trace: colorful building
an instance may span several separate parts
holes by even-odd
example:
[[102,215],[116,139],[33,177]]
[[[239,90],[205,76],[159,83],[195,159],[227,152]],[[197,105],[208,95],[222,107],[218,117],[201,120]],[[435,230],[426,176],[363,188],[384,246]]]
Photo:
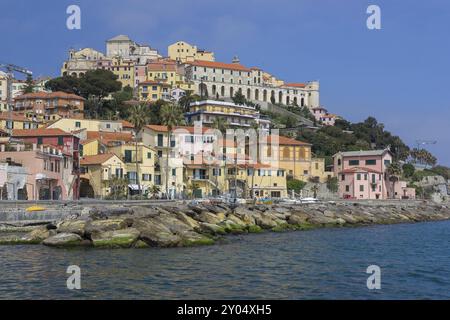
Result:
[[335,174],[338,178],[339,184],[339,196],[346,199],[386,199],[415,198],[415,193],[414,189],[407,188],[405,183],[401,181],[394,181],[399,179],[392,179],[389,175],[388,169],[393,160],[392,154],[388,149],[382,150],[340,152],[333,156]]
[[179,41],[175,43],[168,46],[168,57],[173,60],[184,63],[187,62],[191,62],[196,60],[211,61],[215,61],[214,53],[210,51],[199,49],[194,45],[192,45],[184,41]]

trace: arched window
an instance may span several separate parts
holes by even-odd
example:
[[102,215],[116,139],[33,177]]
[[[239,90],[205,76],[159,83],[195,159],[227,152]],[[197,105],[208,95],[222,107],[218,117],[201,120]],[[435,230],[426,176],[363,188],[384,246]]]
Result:
[[303,108],[304,104],[304,98],[302,98],[301,101],[301,105]]
[[279,103],[283,103],[283,95],[281,91],[280,90],[278,99]]
[[263,93],[263,101],[266,102],[267,102],[267,90],[264,90]]
[[250,101],[251,97],[251,90],[249,89],[247,89],[247,99],[249,99]]
[[223,86],[221,86],[221,96],[225,96],[225,87]]
[[216,85],[213,85],[212,88],[212,94],[215,95],[216,95]]
[[232,87],[230,87],[230,97],[234,97],[234,88]]
[[290,98],[288,95],[286,98],[286,105],[289,105],[290,103]]
[[255,100],[259,100],[259,90],[257,89],[255,89]]

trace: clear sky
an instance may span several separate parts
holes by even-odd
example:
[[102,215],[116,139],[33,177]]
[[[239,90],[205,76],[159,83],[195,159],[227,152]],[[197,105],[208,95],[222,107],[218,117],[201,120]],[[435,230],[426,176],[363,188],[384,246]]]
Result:
[[[400,136],[413,147],[417,139],[438,140],[438,145],[426,147],[437,156],[441,164],[450,165],[450,2],[446,0],[370,0],[225,0],[84,0],[80,1],[52,0],[0,0],[0,60],[20,65],[32,69],[36,76],[43,75],[57,76],[69,48],[92,47],[105,52],[105,40],[119,34],[125,34],[137,42],[146,43],[159,50],[162,55],[167,55],[167,45],[178,40],[184,40],[215,52],[217,61],[230,62],[234,55],[238,55],[243,65],[260,67],[289,82],[302,82],[310,80],[321,80],[321,102],[330,112],[339,114],[351,121],[361,121],[371,114],[386,125],[387,129]],[[68,30],[66,26],[66,7],[71,4],[80,5],[82,12],[82,30]],[[381,30],[367,30],[367,8],[371,3],[381,7]]]

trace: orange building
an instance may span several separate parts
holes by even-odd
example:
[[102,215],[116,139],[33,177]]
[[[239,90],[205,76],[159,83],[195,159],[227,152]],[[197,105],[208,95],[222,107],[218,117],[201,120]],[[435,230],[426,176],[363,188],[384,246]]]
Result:
[[30,93],[19,96],[15,98],[15,110],[22,113],[32,112],[31,113],[42,116],[57,115],[64,118],[75,118],[73,117],[83,118],[84,106],[85,99],[77,95],[63,92],[53,92],[49,93],[45,92],[38,92],[36,93]]

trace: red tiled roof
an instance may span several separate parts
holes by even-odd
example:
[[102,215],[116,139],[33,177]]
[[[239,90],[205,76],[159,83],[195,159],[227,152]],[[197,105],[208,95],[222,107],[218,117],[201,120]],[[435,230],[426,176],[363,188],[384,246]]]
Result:
[[121,141],[128,142],[133,140],[133,137],[131,132],[105,132],[91,131],[87,131],[87,139],[85,140],[93,139],[97,139],[101,142],[103,143],[107,143],[113,141]]
[[43,92],[29,93],[16,97],[15,100],[38,99],[50,99],[59,98],[66,99],[85,100],[83,97],[73,94],[57,91],[58,92],[53,92],[47,93],[49,92]]
[[52,136],[72,136],[72,134],[64,131],[58,128],[51,128],[53,129],[45,128],[39,128],[37,129],[14,129],[12,135],[14,137],[31,137]]
[[9,120],[27,122],[31,122],[33,121],[27,118],[23,115],[19,113],[13,112],[12,113],[6,112],[0,112],[0,120]]
[[125,128],[134,128],[134,125],[130,122],[126,120],[122,120],[122,127]]
[[291,87],[304,88],[307,86],[303,83],[286,83],[282,86],[287,87]]
[[293,139],[283,136],[279,136],[269,135],[267,138],[267,142],[271,144],[272,140],[276,140],[276,137],[278,137],[278,144],[281,145],[292,145],[311,146],[311,144],[309,143]]
[[354,167],[356,168],[351,168],[340,171],[340,173],[360,173],[369,172],[373,173],[382,174],[382,172],[370,168],[360,167]]
[[111,158],[115,156],[115,154],[111,153],[107,153],[105,154],[101,154],[89,156],[86,156],[80,159],[80,165],[96,165],[101,164],[105,162]]
[[[146,127],[151,130],[159,132],[168,132],[168,127],[163,125],[147,125]],[[189,133],[194,134],[195,132],[195,127],[191,126],[176,126],[178,127],[174,127],[172,131],[176,130],[177,129],[183,129],[189,132]],[[206,127],[202,127],[202,133],[206,133],[210,129],[212,133],[214,129]]]
[[211,68],[224,69],[242,71],[249,72],[252,70],[240,64],[234,63],[229,63],[215,62],[199,60],[195,60],[195,61],[186,63],[195,66],[206,67]]

